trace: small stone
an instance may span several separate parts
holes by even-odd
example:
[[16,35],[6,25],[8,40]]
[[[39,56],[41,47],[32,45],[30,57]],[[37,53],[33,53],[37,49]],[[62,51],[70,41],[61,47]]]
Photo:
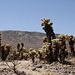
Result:
[[32,68],[32,71],[35,71],[36,69],[37,68]]
[[26,75],[26,74],[23,70],[22,73],[21,71],[19,75]]
[[47,69],[47,66],[44,66],[44,69]]
[[42,65],[38,64],[36,65],[32,65],[37,68],[42,68]]

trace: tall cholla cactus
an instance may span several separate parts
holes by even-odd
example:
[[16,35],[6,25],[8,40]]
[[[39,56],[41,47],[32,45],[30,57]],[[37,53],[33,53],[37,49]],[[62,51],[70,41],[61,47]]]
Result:
[[59,55],[61,63],[62,62],[64,62],[66,55],[65,55],[66,43],[66,39],[68,35],[62,34],[61,34],[57,37],[60,38],[60,52],[59,50],[60,55]]
[[72,55],[75,55],[74,46],[75,40],[73,40],[74,36],[73,35],[69,35],[68,37],[68,41],[70,46],[70,48]]
[[53,61],[58,61],[58,57],[60,45],[60,43],[59,39],[53,39],[52,42],[52,47],[53,57]]
[[[45,19],[44,17],[43,19],[40,20],[43,21],[43,23],[41,23],[41,26],[45,26],[43,27],[43,30],[45,30],[46,34],[49,43],[51,43],[51,39],[55,39],[55,34],[52,25],[54,23],[50,22],[50,19],[47,18]],[[50,23],[49,22],[50,22]],[[49,24],[48,24],[49,23]]]

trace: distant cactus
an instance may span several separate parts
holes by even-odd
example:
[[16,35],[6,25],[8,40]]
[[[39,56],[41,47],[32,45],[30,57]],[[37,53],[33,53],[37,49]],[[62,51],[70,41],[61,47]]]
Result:
[[17,48],[20,52],[20,44],[18,42],[17,47]]
[[28,53],[23,53],[23,59],[27,60],[28,56]]
[[9,44],[6,44],[7,55],[9,55],[9,54],[11,47]]
[[24,43],[22,41],[21,45],[23,49],[24,46]]

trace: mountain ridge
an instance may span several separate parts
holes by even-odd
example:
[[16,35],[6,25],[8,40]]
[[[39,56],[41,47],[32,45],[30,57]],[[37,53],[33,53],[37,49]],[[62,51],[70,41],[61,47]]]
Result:
[[[23,31],[15,31],[11,30],[5,31],[7,30],[3,31],[0,31],[2,39],[2,44],[5,45],[6,44],[10,44],[14,50],[14,48],[17,48],[17,43],[21,43],[20,44],[23,42],[24,43],[24,47],[28,48],[26,49],[32,48],[36,48],[34,49],[41,48],[43,44],[42,39],[45,35],[46,37],[45,33],[37,32]],[[56,36],[58,35],[57,33]]]

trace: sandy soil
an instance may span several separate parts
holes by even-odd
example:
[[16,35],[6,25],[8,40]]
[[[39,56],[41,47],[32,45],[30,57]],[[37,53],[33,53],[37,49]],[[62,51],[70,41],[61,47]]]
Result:
[[[46,73],[48,73],[49,72],[50,74],[53,74],[53,75],[75,75],[75,58],[74,57],[73,58],[68,58],[68,59],[66,59],[66,62],[64,64],[62,64],[58,62],[55,62],[51,64],[37,64],[35,63],[34,64],[32,62],[30,59],[29,61],[26,61],[27,60],[15,61],[16,63],[18,65],[16,66],[17,71],[23,72],[24,71],[25,72],[25,75],[42,75],[42,73],[44,73],[44,75],[46,75]],[[13,70],[11,69],[10,68],[12,68],[13,64],[11,62],[7,62],[7,64],[6,64],[6,62],[0,61],[0,75],[17,75],[13,72]],[[11,67],[9,68],[7,65],[7,64]],[[24,74],[20,74],[20,75],[24,75]]]

